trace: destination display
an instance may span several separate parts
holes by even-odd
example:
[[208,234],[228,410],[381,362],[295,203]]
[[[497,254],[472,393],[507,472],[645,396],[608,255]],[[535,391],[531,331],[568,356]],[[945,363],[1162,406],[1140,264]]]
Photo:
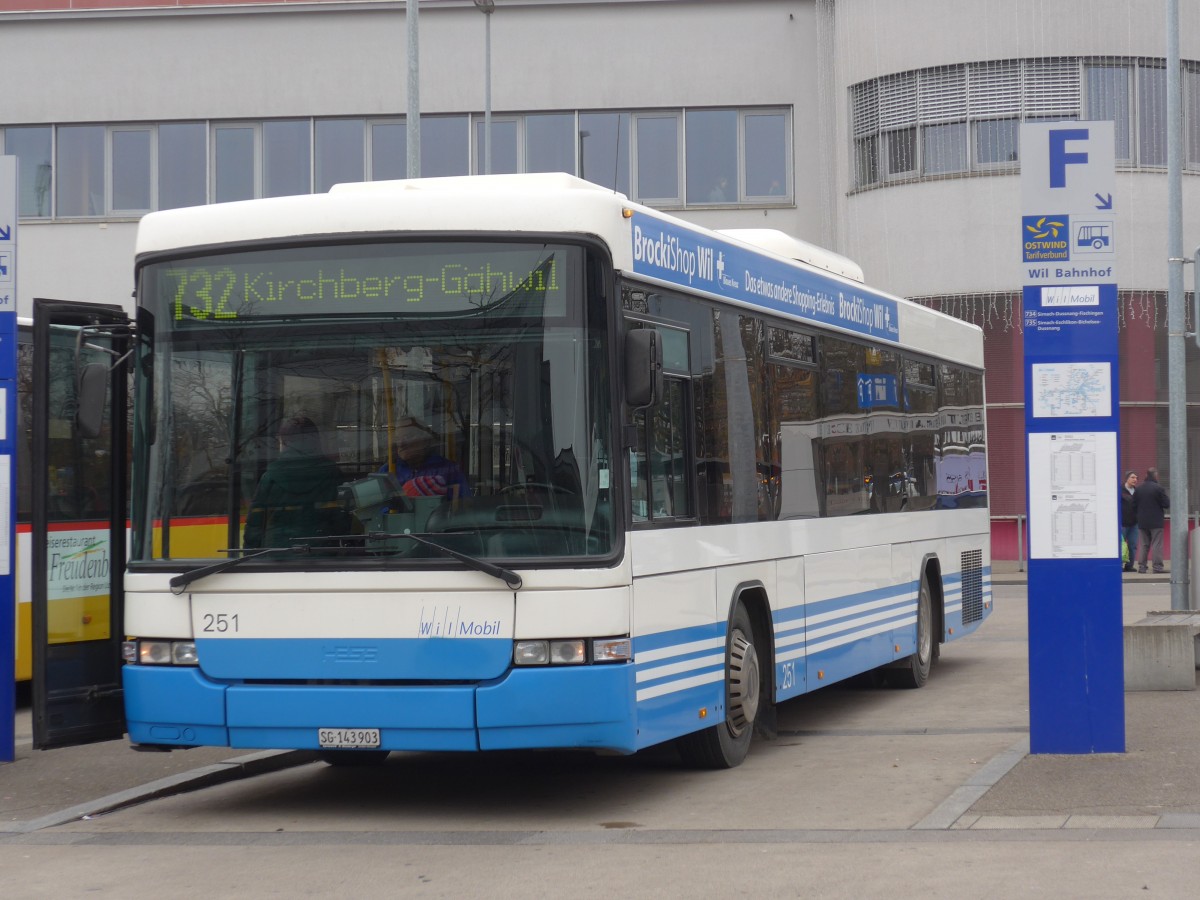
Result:
[[570,260],[581,251],[571,247],[536,245],[447,244],[441,243],[298,248],[224,255],[148,266],[142,284],[156,300],[149,301],[176,323],[234,323],[255,318],[385,313],[403,315],[468,315],[510,304],[528,312],[523,304],[537,303],[541,314],[560,315],[565,312]]

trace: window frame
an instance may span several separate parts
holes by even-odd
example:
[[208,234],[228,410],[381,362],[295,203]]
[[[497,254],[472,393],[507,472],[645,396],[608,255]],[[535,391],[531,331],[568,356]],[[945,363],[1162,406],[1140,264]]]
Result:
[[[635,111],[632,114],[632,129],[630,153],[631,175],[630,183],[632,198],[643,203],[661,208],[681,208],[686,206],[686,201],[684,184],[686,158],[685,154],[684,109],[654,110]],[[641,132],[641,122],[656,119],[669,119],[675,121],[675,194],[671,197],[654,197],[643,195],[640,190],[641,161],[640,156]]]
[[209,192],[209,204],[224,202],[236,202],[232,200],[223,200],[218,197],[218,151],[217,142],[218,132],[224,129],[249,129],[252,135],[251,198],[258,199],[262,197],[262,120],[257,120],[209,121],[208,148],[209,174],[208,178]]
[[[636,530],[699,524],[699,502],[695,460],[696,426],[695,400],[690,367],[693,344],[692,329],[685,324],[625,311],[621,314],[622,332],[645,328],[679,333],[686,343],[688,360],[684,368],[673,367],[664,359],[664,395],[659,404],[633,411],[629,418],[630,426],[636,434],[635,443],[625,448],[628,466],[626,479],[632,528]],[[652,444],[650,429],[654,412],[666,397],[666,381],[680,385],[683,420],[681,424],[684,490],[689,508],[685,514],[656,515],[653,506],[653,484],[649,454]],[[633,511],[634,492],[632,480],[634,455],[641,453],[645,461],[647,510],[644,518]]]
[[[117,217],[139,217],[158,208],[158,169],[157,126],[115,125],[107,129],[105,151],[108,157],[106,163],[106,215]],[[146,187],[149,206],[144,208],[136,207],[125,208],[116,206],[116,179],[115,164],[118,156],[115,146],[118,134],[145,134],[147,142],[147,170],[145,174],[147,181]]]
[[407,121],[405,116],[397,117],[368,117],[365,122],[365,147],[367,171],[367,179],[370,181],[395,180],[391,178],[379,178],[376,171],[375,138],[375,127],[400,127],[404,132],[405,153],[402,162],[403,171],[399,177],[404,179],[407,175]]

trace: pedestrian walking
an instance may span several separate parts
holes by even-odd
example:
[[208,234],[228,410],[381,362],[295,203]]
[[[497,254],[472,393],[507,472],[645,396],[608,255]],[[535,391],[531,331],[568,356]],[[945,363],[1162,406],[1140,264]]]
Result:
[[1170,507],[1169,497],[1158,481],[1158,474],[1156,468],[1148,468],[1145,477],[1136,488],[1134,494],[1135,513],[1139,532],[1140,542],[1137,564],[1139,573],[1146,573],[1148,562],[1152,564],[1154,573],[1164,573],[1162,549],[1165,510]]
[[1138,483],[1138,475],[1131,470],[1126,473],[1125,480],[1120,490],[1120,509],[1121,517],[1120,528],[1121,536],[1126,548],[1123,571],[1128,572],[1134,571],[1135,562],[1138,543],[1138,525],[1135,504],[1135,493]]

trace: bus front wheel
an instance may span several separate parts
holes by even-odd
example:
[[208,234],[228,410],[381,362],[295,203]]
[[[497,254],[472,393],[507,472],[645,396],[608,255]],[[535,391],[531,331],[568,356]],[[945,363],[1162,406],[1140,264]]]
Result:
[[743,761],[748,753],[761,701],[762,676],[752,623],[744,605],[739,603],[731,620],[726,657],[726,713],[724,721],[708,728],[679,738],[676,744],[680,755],[687,764],[700,768],[718,769],[735,767]]

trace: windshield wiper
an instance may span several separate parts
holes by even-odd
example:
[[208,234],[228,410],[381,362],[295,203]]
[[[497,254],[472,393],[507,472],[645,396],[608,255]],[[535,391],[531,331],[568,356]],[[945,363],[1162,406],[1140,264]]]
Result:
[[211,575],[231,569],[247,561],[281,553],[292,553],[298,550],[308,551],[315,548],[310,544],[303,543],[304,538],[288,547],[268,548],[249,553],[239,550],[227,550],[223,552],[245,553],[243,555],[231,557],[225,560],[185,572],[171,578],[169,583],[172,593],[179,595],[193,582]]
[[[455,559],[476,570],[501,580],[514,591],[522,588],[524,582],[517,573],[486,561],[457,551],[429,539],[409,533],[372,532],[367,534],[322,536],[311,538],[296,538],[289,547],[268,548],[238,556],[182,573],[171,578],[169,584],[172,593],[179,595],[192,583],[205,577],[235,568],[245,562],[274,554],[331,550],[343,551],[356,548],[346,546],[343,541],[364,542],[358,549],[366,550],[365,543],[397,539],[408,539]],[[226,552],[243,552],[235,550]]]
[[379,541],[395,539],[409,539],[421,545],[429,547],[442,554],[453,558],[476,570],[501,580],[513,590],[520,590],[523,584],[522,578],[513,571],[496,565],[485,560],[462,553],[444,545],[424,537],[409,533],[370,532],[364,536],[367,541]]

